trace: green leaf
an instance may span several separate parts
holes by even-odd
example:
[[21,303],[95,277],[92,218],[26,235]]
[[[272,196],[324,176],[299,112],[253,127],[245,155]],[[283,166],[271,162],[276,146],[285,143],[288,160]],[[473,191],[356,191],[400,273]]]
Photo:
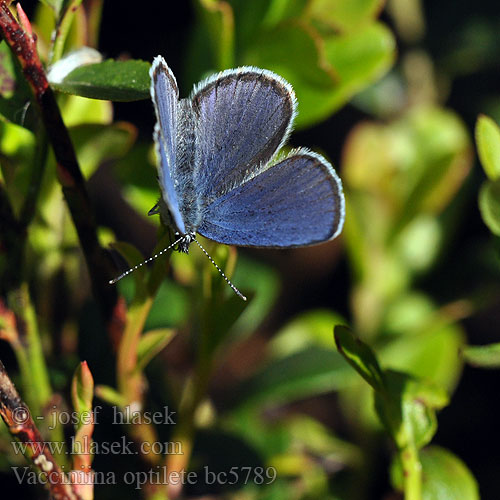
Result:
[[384,386],[383,373],[373,352],[369,346],[358,339],[354,337],[350,329],[341,325],[337,325],[334,330],[335,342],[338,350],[355,370],[377,391],[384,391]]
[[495,369],[500,367],[500,343],[491,344],[482,346],[468,346],[463,351],[464,358],[467,363],[478,368],[486,368]]
[[278,334],[274,336],[270,344],[270,347],[273,358],[283,357],[288,356],[309,346],[314,346],[333,349],[331,334],[332,328],[334,325],[346,323],[339,315],[328,310],[313,310],[301,314],[286,325]]
[[65,0],[41,0],[41,2],[52,9],[56,17],[58,17]]
[[0,44],[0,120],[14,123],[29,129],[33,129],[33,121],[31,101],[32,94],[19,65],[15,63],[15,58],[5,41],[1,39]]
[[411,447],[419,448],[429,443],[437,429],[437,422],[435,409],[440,409],[448,403],[448,398],[444,391],[434,385],[412,377],[404,373],[387,370],[385,374],[385,384],[384,391],[377,391],[375,395],[375,408],[381,421],[400,449]]
[[136,371],[143,371],[146,366],[171,340],[175,334],[175,330],[163,328],[150,331],[142,335],[139,342],[137,354],[138,359],[137,360]]
[[[178,283],[168,279],[164,279],[165,274],[164,270],[160,270],[160,274],[162,274],[163,278],[155,294],[155,299],[145,324],[145,328],[157,330],[166,326],[175,326],[184,324],[189,317],[190,310],[190,298],[186,289]],[[176,255],[170,255],[171,260]],[[164,262],[163,269],[167,266]]]
[[291,437],[288,428],[282,425],[278,426],[274,425],[269,419],[262,419],[262,409],[258,406],[252,406],[249,405],[236,408],[224,414],[224,422],[227,427],[235,432],[246,440],[260,452],[263,456],[270,457],[285,452],[289,447],[291,443]]
[[260,35],[261,30],[266,29],[271,29],[284,21],[295,18],[296,19],[304,16],[306,7],[309,0],[253,0],[250,2],[247,0],[230,0],[231,5],[233,6],[235,22],[235,34],[237,41],[237,45],[240,53],[244,53],[247,48],[253,44]]
[[[231,290],[231,295],[225,297],[227,290],[223,290],[218,298],[214,293],[207,302],[208,310],[212,312],[205,315],[206,322],[212,325],[209,328],[210,333],[208,336],[205,355],[209,358],[213,356],[213,352],[225,341],[230,333],[233,326],[244,311],[248,303],[244,301]],[[227,287],[226,282],[222,278],[221,286]]]
[[252,260],[246,255],[240,252],[238,255],[238,261],[232,279],[241,289],[253,293],[252,299],[235,324],[233,329],[238,335],[241,338],[250,334],[257,328],[267,315],[275,302],[279,292],[279,280],[274,270],[258,261]]
[[339,350],[349,363],[372,387],[375,391],[375,408],[380,420],[400,449],[422,447],[430,441],[437,428],[435,409],[442,408],[448,401],[446,393],[435,385],[413,377],[407,374],[390,370],[382,371],[373,352],[366,344],[355,338],[347,327],[341,326],[335,326],[335,340]]
[[295,449],[303,449],[315,456],[335,456],[335,460],[342,464],[359,465],[362,461],[362,453],[356,446],[333,435],[330,429],[311,417],[299,414],[288,418],[284,423],[293,440],[296,445]]
[[56,19],[59,15],[59,7],[56,13],[49,3],[57,3],[61,6],[64,0],[46,0],[48,1],[41,0],[38,4],[30,20],[33,26],[36,26],[36,33],[39,38],[46,41],[51,40],[51,36],[55,29]]
[[[422,468],[422,476],[423,480],[421,500],[479,500],[479,492],[477,483],[471,472],[461,460],[449,451],[437,446],[430,446],[420,451],[419,457]],[[403,490],[404,480],[402,465],[399,456],[392,462],[390,473],[392,483],[396,489]]]
[[[370,24],[357,32],[346,35],[332,34],[324,37],[311,26],[294,20],[280,24],[271,30],[264,31],[246,51],[244,62],[273,70],[291,83],[297,95],[299,113],[296,120],[297,127],[303,127],[323,120],[343,105],[353,96],[385,73],[392,64],[395,53],[395,43],[392,33],[384,25],[377,23]],[[290,58],[292,52],[294,57]]]
[[150,98],[150,80],[149,73],[150,63],[139,60],[119,61],[107,60],[101,63],[85,65],[77,68],[70,73],[59,83],[52,83],[53,88],[61,92],[89,98],[125,102],[146,99]]
[[[267,465],[277,469],[279,479],[294,477],[294,485],[298,481],[305,486],[301,490],[302,498],[312,498],[324,500],[340,500],[337,496],[331,494],[331,490],[328,486],[329,472],[324,463],[334,463],[336,467],[350,466],[359,467],[362,461],[362,453],[353,445],[334,436],[331,430],[314,419],[300,414],[291,413],[277,426],[274,419],[262,418],[262,408],[245,408],[237,412],[233,412],[225,418],[226,425],[254,447],[265,459]],[[266,486],[266,495],[262,496],[262,487],[257,487],[258,491],[252,498],[276,500],[295,496],[292,491],[271,496]]]
[[[397,274],[424,269],[432,263],[431,256],[436,255],[437,246],[442,240],[442,228],[431,219],[441,212],[451,200],[463,182],[472,165],[471,149],[467,131],[461,119],[450,111],[437,108],[421,107],[409,112],[402,118],[388,125],[373,123],[358,125],[347,140],[343,164],[343,178],[351,203],[350,212],[356,223],[356,248],[349,244],[349,249],[357,253],[364,252],[355,258],[370,272],[374,265],[368,265],[374,254],[386,261],[394,257],[399,268]],[[348,220],[346,227],[348,236],[352,223]],[[380,261],[376,267],[381,268]]]
[[380,23],[373,23],[355,32],[344,35],[331,35],[324,38],[324,57],[337,76],[335,85],[330,89],[324,89],[307,87],[303,89],[299,86],[296,90],[300,106],[300,112],[296,125],[300,127],[311,124],[326,118],[342,106],[357,93],[383,76],[392,65],[395,57],[395,41],[392,33],[387,27]]
[[86,179],[88,179],[103,162],[113,160],[122,157],[128,152],[136,138],[137,132],[135,128],[130,124],[122,122],[109,125],[95,125],[86,124],[71,128],[70,133],[72,141],[75,146],[80,166]]
[[[143,141],[137,141],[126,155],[116,160],[112,166],[114,174],[122,186],[123,196],[130,205],[150,223],[158,224],[158,217],[151,217],[147,216],[150,209],[155,205],[159,198],[160,194],[157,179],[157,171],[154,163],[156,159],[152,145]],[[93,101],[86,99],[90,102],[105,102],[103,101]],[[137,168],[137,165],[142,165],[142,168]]]
[[[91,465],[93,456],[92,449],[92,436],[94,429],[95,421],[95,417],[92,404],[94,391],[94,380],[85,360],[78,367],[73,378],[71,392],[73,407],[78,416],[78,420],[75,425],[75,434],[72,441],[72,465],[75,470],[88,470]],[[88,496],[84,495],[85,499]]]
[[201,12],[209,37],[209,41],[212,45],[212,50],[215,56],[217,70],[222,70],[234,66],[234,25],[233,10],[227,1],[211,0],[198,0],[201,7]]
[[416,291],[409,291],[409,292],[399,296],[392,303],[386,313],[382,327],[385,333],[394,337],[405,335],[410,336],[428,327],[429,323],[434,317],[436,310],[435,306],[427,295]]
[[465,335],[460,325],[434,310],[421,318],[426,321],[415,329],[404,332],[380,349],[379,358],[384,366],[397,370],[403,371],[415,377],[424,378],[451,392],[455,388],[461,373],[463,363],[458,354],[465,341]]
[[[412,160],[413,166],[412,170],[405,166],[408,171],[408,177],[405,203],[395,224],[394,231],[401,230],[418,212],[438,213],[443,209],[459,188],[471,168],[470,145],[467,130],[459,117],[450,111],[429,108],[410,113],[402,126],[409,128],[404,132],[413,143],[415,156]],[[403,186],[393,186],[397,189]]]
[[436,213],[443,209],[455,193],[470,169],[470,144],[467,131],[461,119],[453,112],[438,108],[420,107],[410,111],[402,118],[387,125],[376,123],[363,124],[355,129],[348,139],[344,163],[344,177],[347,186],[379,195],[390,200],[395,206],[394,211],[407,221],[419,212]]
[[65,99],[60,99],[62,116],[67,127],[73,127],[85,124],[95,124],[110,125],[113,121],[113,110],[112,103],[109,101],[90,99],[74,95],[64,95]]
[[16,83],[15,64],[12,58],[10,50],[6,42],[2,39],[0,42],[0,88],[2,97],[10,97],[14,95],[16,88]]
[[[65,47],[82,46],[87,37],[83,34],[86,28],[86,24],[82,15],[78,10],[83,0],[65,0],[57,22],[57,29],[53,38],[50,56],[50,62],[58,61],[61,57]],[[69,38],[70,33],[74,36]],[[72,23],[74,19],[76,22]]]
[[[332,435],[332,431],[312,418],[299,415],[287,417],[281,425],[284,431],[281,438],[282,448],[269,455],[268,465],[276,467],[279,477],[291,477],[303,484],[306,489],[302,490],[305,495],[301,498],[328,500],[340,499],[336,496],[331,496],[331,483],[329,486],[329,473],[324,463],[332,460],[339,468],[360,467],[362,462],[362,453],[348,442],[344,442]],[[262,433],[262,438],[268,442],[276,436],[269,436],[273,433],[276,434],[276,425],[267,427]],[[280,499],[291,497],[289,495],[276,497]]]
[[235,391],[236,396],[232,403],[236,406],[241,406],[261,404],[272,400],[273,404],[282,404],[310,396],[336,390],[349,384],[353,381],[352,373],[338,353],[329,349],[323,349],[316,347],[309,347],[277,361],[273,360],[258,373],[242,384]]
[[331,28],[338,29],[342,31],[352,31],[362,25],[373,20],[383,7],[384,0],[314,0],[310,2],[308,13],[316,22],[330,26]]
[[484,170],[489,179],[494,181],[500,178],[500,127],[489,117],[485,115],[480,115],[476,123],[475,134],[479,157]]
[[[117,241],[113,243],[112,248],[118,251],[124,258],[128,264],[129,268],[133,268],[134,266],[138,265],[144,261],[143,255],[131,244]],[[147,267],[145,265],[137,268],[131,274],[133,275],[136,288],[136,295],[140,294],[141,296],[145,296],[146,292],[146,287],[145,280]],[[117,272],[117,276],[121,274],[118,270]]]
[[[312,86],[313,88],[330,89],[334,87],[336,75],[317,47],[322,43],[319,34],[305,25],[297,22],[291,22],[277,26],[273,29],[262,32],[253,46],[249,47],[246,54],[245,63],[274,70],[278,74],[288,80],[292,85],[297,94],[302,86]],[[302,103],[299,98],[299,112],[303,111]],[[293,58],[288,57],[290,53],[295,54]]]
[[108,403],[109,405],[118,407],[123,408],[126,403],[124,397],[115,389],[109,386],[105,385],[97,385],[95,389],[95,393],[97,397]]
[[71,390],[72,402],[74,410],[78,413],[80,419],[76,427],[78,429],[82,427],[86,422],[90,424],[89,417],[91,417],[93,396],[94,392],[94,380],[86,362],[84,360],[77,368],[73,377]]
[[36,139],[34,134],[22,126],[7,122],[0,121],[0,149],[2,156],[0,164],[1,174],[8,192],[11,203],[16,213],[20,210],[25,198],[30,191],[30,186],[33,174],[35,147],[35,143]]
[[481,187],[479,195],[479,206],[483,220],[493,234],[500,236],[500,178],[495,181],[485,181]]
[[405,267],[414,272],[421,272],[427,270],[435,260],[440,250],[443,237],[443,230],[436,216],[423,213],[421,214],[416,214],[401,231],[398,235],[394,243],[398,256]]
[[57,84],[63,81],[66,76],[79,67],[91,64],[100,63],[102,62],[102,56],[100,52],[90,47],[83,46],[67,54],[62,58],[48,67],[47,77],[50,84]]
[[303,17],[310,1],[311,0],[270,0],[272,1],[267,1],[268,9],[266,14],[263,20],[265,25],[269,27],[273,26],[279,23],[290,19]]
[[147,285],[147,291],[149,296],[154,297],[165,278],[170,265],[170,257],[173,251],[172,249],[167,252],[163,252],[171,243],[173,240],[170,235],[170,231],[161,224],[158,230],[158,241],[153,251],[153,256],[157,255],[158,257],[154,258],[148,280]]
[[422,500],[480,500],[479,491],[477,483],[471,472],[463,462],[456,456],[447,450],[436,446],[432,446],[421,451],[420,455],[423,471],[423,491]]
[[243,51],[247,46],[254,42],[255,38],[265,19],[266,13],[269,9],[269,0],[254,0],[248,3],[248,0],[229,0],[234,13],[235,33],[235,41],[236,47],[239,51]]

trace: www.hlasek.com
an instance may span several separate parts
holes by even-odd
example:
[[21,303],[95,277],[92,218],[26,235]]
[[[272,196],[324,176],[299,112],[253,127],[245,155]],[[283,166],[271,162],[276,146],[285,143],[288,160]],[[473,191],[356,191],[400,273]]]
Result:
[[11,467],[19,483],[34,484],[66,483],[77,484],[112,485],[122,482],[128,485],[134,485],[134,489],[141,489],[145,484],[152,485],[193,485],[197,484],[214,485],[254,484],[258,485],[271,484],[276,480],[277,472],[274,467],[232,467],[226,471],[212,471],[207,465],[200,471],[187,471],[183,469],[179,471],[168,471],[165,466],[160,466],[148,471],[126,472],[120,475],[112,471],[106,472],[95,471],[90,474],[72,471],[70,476],[57,472],[43,473],[34,471],[28,467]]
[[62,454],[71,455],[149,455],[184,455],[182,441],[150,442],[144,442],[138,443],[128,440],[125,436],[115,441],[94,441],[87,436],[83,436],[80,440],[75,440],[73,436],[68,443],[62,441],[24,442],[12,441],[11,443],[15,454],[20,454],[25,455],[28,449],[33,453],[37,455],[49,452],[53,455],[58,455]]

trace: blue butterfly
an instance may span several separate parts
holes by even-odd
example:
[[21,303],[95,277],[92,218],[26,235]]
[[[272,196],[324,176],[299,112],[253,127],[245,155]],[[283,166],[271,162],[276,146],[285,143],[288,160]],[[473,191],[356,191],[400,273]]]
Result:
[[[160,213],[162,220],[177,232],[178,238],[169,248],[176,245],[180,251],[187,252],[190,244],[196,241],[196,233],[220,243],[241,246],[284,248],[312,245],[333,239],[342,231],[345,215],[345,202],[340,179],[328,161],[320,155],[303,148],[293,150],[286,155],[278,153],[291,132],[297,104],[292,86],[279,76],[269,71],[252,67],[242,67],[221,72],[197,84],[189,98],[180,100],[176,79],[162,56],[154,58],[151,70],[151,94],[157,121],[154,131],[161,199],[149,214]],[[243,297],[217,267],[236,293]]]

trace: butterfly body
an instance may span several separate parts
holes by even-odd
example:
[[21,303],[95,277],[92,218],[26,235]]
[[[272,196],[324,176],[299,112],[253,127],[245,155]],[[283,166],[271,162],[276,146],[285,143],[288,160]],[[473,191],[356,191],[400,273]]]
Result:
[[296,99],[291,85],[270,71],[249,67],[224,71],[198,84],[188,98],[180,99],[175,77],[162,57],[157,56],[151,68],[151,93],[157,120],[154,133],[156,152],[159,159],[158,172],[162,198],[152,213],[160,213],[163,221],[182,237],[179,249],[186,252],[197,233],[218,242],[232,245],[281,248],[311,245],[332,239],[340,233],[344,219],[345,206],[340,179],[325,158],[303,148],[280,156],[279,151],[289,136],[296,112]]

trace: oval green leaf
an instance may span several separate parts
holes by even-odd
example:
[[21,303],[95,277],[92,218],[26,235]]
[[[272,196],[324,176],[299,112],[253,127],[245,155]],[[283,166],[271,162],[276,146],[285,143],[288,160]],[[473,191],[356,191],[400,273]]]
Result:
[[85,65],[77,68],[70,73],[60,83],[52,83],[53,88],[61,92],[94,99],[117,101],[125,102],[146,99],[150,97],[150,82],[149,71],[150,65],[147,61],[137,60],[120,61],[108,60],[101,63]]
[[123,122],[119,122],[111,125],[91,124],[84,124],[70,129],[71,138],[76,149],[79,162],[85,178],[89,178],[103,162],[113,160],[124,156],[130,149],[137,135],[137,131],[131,124]]
[[44,4],[51,8],[54,12],[56,16],[58,16],[64,3],[64,0],[41,0],[43,4]]
[[377,391],[384,391],[384,377],[375,355],[371,348],[353,335],[350,329],[341,325],[337,325],[334,330],[335,342],[338,350],[345,358],[352,367]]
[[112,387],[105,385],[97,385],[95,388],[95,395],[99,398],[107,403],[112,406],[116,406],[122,409],[125,405],[125,399],[117,390]]
[[[71,392],[72,401],[75,412],[79,414],[86,413],[90,414],[92,407],[92,403],[94,391],[94,381],[90,370],[86,361],[82,361],[75,371],[72,381]],[[80,428],[83,422],[78,422],[78,428]]]
[[138,358],[136,368],[137,373],[143,371],[147,364],[171,341],[175,333],[175,330],[166,328],[161,328],[156,330],[152,330],[142,335],[139,342],[137,354]]
[[470,471],[462,461],[448,450],[435,446],[427,448],[421,452],[420,457],[423,470],[423,489],[422,500],[480,500],[477,482]]
[[[311,125],[325,119],[338,109],[357,93],[382,76],[391,67],[395,53],[395,42],[391,31],[381,23],[371,23],[358,31],[344,35],[335,35],[322,36],[314,27],[298,22],[290,21],[262,34],[248,50],[244,62],[256,66],[271,69],[291,83],[296,93],[298,102],[298,115],[295,123],[298,128]],[[290,54],[295,54],[291,59]]]
[[270,348],[273,358],[281,358],[287,356],[311,346],[315,346],[334,350],[331,333],[333,325],[342,324],[346,322],[338,314],[326,309],[319,309],[302,313],[291,321],[281,330],[275,335],[270,344]]
[[[429,446],[420,452],[419,456],[422,467],[422,476],[423,480],[421,500],[479,500],[478,486],[476,480],[463,462],[448,450],[435,446]],[[391,480],[395,488],[402,490],[404,481],[402,468],[400,460],[396,459],[391,466]]]
[[482,165],[487,176],[492,180],[496,180],[500,178],[500,127],[489,117],[485,115],[480,115],[476,123],[475,134],[479,157]]
[[381,421],[398,446],[402,449],[410,445],[419,448],[429,443],[437,429],[436,409],[440,409],[448,403],[448,397],[442,389],[422,379],[415,378],[405,373],[388,370],[384,372],[385,378],[385,393],[375,392],[375,409]]
[[236,391],[232,403],[233,407],[243,407],[249,405],[257,405],[272,400],[273,404],[283,404],[303,398],[343,388],[352,383],[353,373],[338,354],[333,350],[314,347],[309,347],[291,355],[273,362],[269,364],[258,373],[243,383]]
[[356,32],[341,36],[336,35],[324,38],[324,58],[332,68],[337,77],[334,85],[330,88],[325,88],[306,86],[300,86],[296,89],[299,102],[299,114],[297,122],[298,127],[312,124],[326,118],[342,106],[357,93],[376,81],[386,73],[392,65],[395,57],[395,41],[391,31],[381,23],[373,23]]
[[309,13],[315,21],[321,24],[325,24],[342,31],[351,31],[364,24],[374,19],[384,5],[384,0],[352,0],[348,1],[342,0],[316,0],[310,3]]
[[[118,241],[113,243],[112,248],[121,254],[121,255],[126,261],[130,269],[144,261],[144,257],[136,247],[126,242]],[[136,289],[136,293],[143,295],[146,293],[145,286],[146,266],[140,266],[131,273],[134,278]],[[117,270],[117,277],[121,274],[121,270]]]
[[490,230],[494,235],[500,236],[500,179],[496,181],[486,181],[481,188],[479,195],[479,206],[483,220]]
[[480,346],[469,346],[464,349],[463,354],[466,362],[474,367],[495,369],[500,367],[500,342],[488,345]]

